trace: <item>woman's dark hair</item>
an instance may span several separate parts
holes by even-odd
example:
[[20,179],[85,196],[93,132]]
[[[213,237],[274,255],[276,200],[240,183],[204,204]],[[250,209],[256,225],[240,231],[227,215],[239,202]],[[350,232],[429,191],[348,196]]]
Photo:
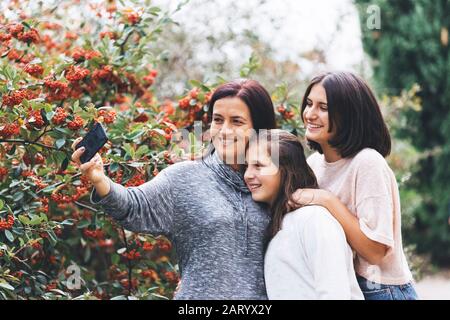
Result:
[[264,87],[258,82],[254,80],[243,79],[239,79],[224,84],[218,87],[214,92],[208,105],[208,117],[211,121],[215,101],[226,98],[238,97],[248,106],[252,120],[254,129],[257,131],[261,129],[272,129],[276,128],[274,107],[270,95]]
[[[372,91],[364,80],[353,73],[347,72],[327,72],[314,77],[306,90],[301,106],[302,119],[304,123],[303,113],[307,104],[307,99],[313,86],[320,83],[325,89],[327,98],[329,121],[329,132],[331,132],[336,125],[335,134],[329,142],[330,146],[336,149],[343,158],[351,157],[355,155],[364,148],[373,148],[385,157],[390,154],[391,146],[391,140],[389,132],[383,119],[379,105]],[[309,146],[320,153],[323,153],[321,146],[316,142],[308,140]]]
[[[292,200],[292,195],[297,189],[304,188],[318,188],[317,180],[314,173],[307,163],[305,158],[304,149],[298,137],[286,131],[285,130],[262,130],[258,136],[258,143],[267,141],[268,154],[273,158],[277,156],[279,159],[271,159],[275,164],[278,163],[278,167],[280,174],[280,188],[276,197],[271,207],[272,219],[268,231],[270,239],[280,230],[282,221],[285,214],[291,211],[288,204],[289,200]],[[273,148],[277,148],[276,154]]]

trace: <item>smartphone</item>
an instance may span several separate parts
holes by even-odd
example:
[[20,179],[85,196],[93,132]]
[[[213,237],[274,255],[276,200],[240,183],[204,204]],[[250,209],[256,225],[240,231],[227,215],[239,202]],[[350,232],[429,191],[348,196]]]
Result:
[[85,151],[83,153],[80,158],[81,163],[85,163],[91,160],[95,155],[104,145],[108,140],[106,133],[103,127],[100,123],[96,123],[93,127],[85,136],[76,146],[76,150],[81,147],[85,147]]

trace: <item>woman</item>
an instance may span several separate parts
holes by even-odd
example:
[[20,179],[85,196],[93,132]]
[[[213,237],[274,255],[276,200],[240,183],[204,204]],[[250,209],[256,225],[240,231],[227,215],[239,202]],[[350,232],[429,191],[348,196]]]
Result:
[[[167,236],[174,246],[177,252],[181,276],[181,285],[174,299],[267,299],[263,275],[263,246],[265,239],[265,231],[270,221],[266,206],[253,201],[243,179],[243,166],[239,160],[245,153],[245,147],[248,136],[252,130],[275,128],[275,118],[273,105],[269,94],[258,82],[250,80],[240,80],[221,85],[213,94],[209,106],[209,114],[212,119],[210,130],[212,138],[213,151],[204,160],[188,161],[175,164],[163,170],[152,180],[138,187],[126,188],[112,181],[105,175],[99,154],[88,163],[80,165],[81,172],[95,185],[91,197],[92,203],[103,206],[104,210],[128,230]],[[77,164],[82,151],[75,151],[72,158]]]
[[312,149],[318,151],[308,158],[308,162],[314,171],[321,189],[306,189],[296,192],[294,199],[298,204],[311,203],[328,209],[344,229],[348,242],[356,252],[355,267],[360,285],[366,299],[380,300],[391,299],[417,299],[410,271],[402,248],[400,202],[398,186],[394,175],[384,158],[390,153],[391,141],[389,133],[374,95],[363,79],[347,71],[321,74],[312,80],[305,93],[301,108],[303,121],[306,127],[306,137]]
[[346,241],[343,229],[325,208],[318,206],[305,206],[289,213],[288,203],[293,193],[299,188],[317,188],[316,179],[304,156],[303,147],[296,136],[281,130],[270,130],[266,133],[260,133],[258,141],[251,141],[248,152],[248,167],[245,173],[245,180],[255,201],[267,203],[271,207],[272,219],[270,231],[272,237],[265,256],[265,277],[268,299],[362,299],[363,297],[358,285],[353,266],[353,257],[352,252]]

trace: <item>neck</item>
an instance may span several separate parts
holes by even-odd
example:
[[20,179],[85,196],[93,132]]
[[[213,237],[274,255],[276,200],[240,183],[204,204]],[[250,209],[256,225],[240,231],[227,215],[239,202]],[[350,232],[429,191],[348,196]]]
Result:
[[332,163],[342,159],[342,158],[336,149],[335,149],[328,144],[324,145],[321,145],[322,150],[325,158],[326,162]]

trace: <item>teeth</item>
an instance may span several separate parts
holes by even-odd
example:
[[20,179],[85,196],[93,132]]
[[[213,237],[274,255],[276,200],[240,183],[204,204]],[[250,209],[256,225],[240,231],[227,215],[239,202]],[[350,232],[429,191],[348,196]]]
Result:
[[308,124],[309,129],[310,128],[315,128],[313,129],[317,128],[321,128],[322,126],[310,124]]

